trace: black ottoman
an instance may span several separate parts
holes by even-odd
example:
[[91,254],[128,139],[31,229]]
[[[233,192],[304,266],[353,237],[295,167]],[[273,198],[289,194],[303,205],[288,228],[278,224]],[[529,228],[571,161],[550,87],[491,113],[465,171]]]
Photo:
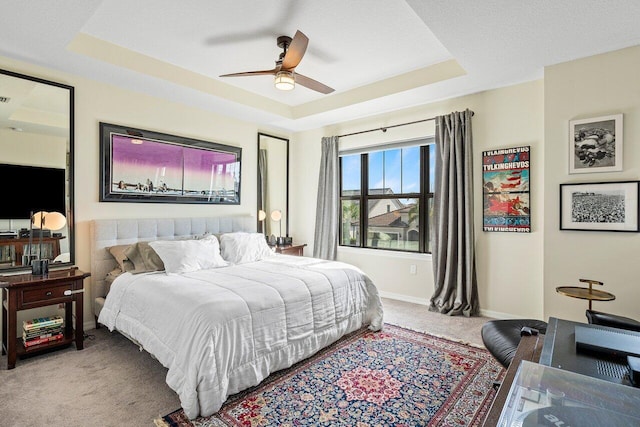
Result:
[[542,334],[546,334],[547,322],[533,319],[510,319],[508,320],[495,320],[489,321],[483,325],[481,332],[484,345],[493,356],[506,368],[508,368],[515,354],[521,338],[521,330],[524,326],[536,329]]

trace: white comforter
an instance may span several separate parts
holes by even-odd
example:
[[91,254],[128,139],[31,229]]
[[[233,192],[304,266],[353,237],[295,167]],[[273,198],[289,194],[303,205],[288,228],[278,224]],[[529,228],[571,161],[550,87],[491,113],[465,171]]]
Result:
[[207,416],[218,411],[229,395],[258,384],[272,372],[285,368],[311,355],[346,334],[367,325],[374,330],[381,329],[383,321],[383,310],[377,290],[369,278],[357,268],[347,264],[304,257],[277,255],[263,261],[169,276],[163,272],[133,275],[125,272],[114,281],[98,320],[111,330],[118,330],[138,342],[168,369],[166,382],[179,396],[183,409],[188,417]]

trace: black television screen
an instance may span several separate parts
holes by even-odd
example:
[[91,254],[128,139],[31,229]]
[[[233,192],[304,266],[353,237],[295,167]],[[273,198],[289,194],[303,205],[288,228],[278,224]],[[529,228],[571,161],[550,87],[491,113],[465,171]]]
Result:
[[0,164],[0,180],[2,187],[3,203],[0,204],[0,219],[29,219],[31,212],[35,213],[41,211],[51,212],[55,211],[66,215],[65,190],[66,186],[65,179],[65,169],[27,166],[6,164]]

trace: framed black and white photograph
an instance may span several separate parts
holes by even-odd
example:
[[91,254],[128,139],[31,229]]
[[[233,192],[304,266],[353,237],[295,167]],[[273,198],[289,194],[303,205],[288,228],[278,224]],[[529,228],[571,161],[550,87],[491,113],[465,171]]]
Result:
[[613,115],[569,121],[570,140],[569,147],[569,174],[583,173],[622,171],[623,149],[623,114]]
[[560,230],[614,231],[629,232],[638,232],[639,203],[639,181],[622,181],[614,182],[560,184]]

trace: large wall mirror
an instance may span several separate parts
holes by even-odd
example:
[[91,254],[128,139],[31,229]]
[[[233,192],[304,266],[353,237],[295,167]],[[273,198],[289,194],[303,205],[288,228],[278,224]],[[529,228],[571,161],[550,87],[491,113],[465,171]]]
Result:
[[74,87],[10,71],[0,69],[0,179],[3,184],[3,201],[0,205],[0,274],[5,271],[31,270],[31,259],[48,259],[50,267],[71,265],[75,262],[74,249],[73,162],[74,130]]
[[289,235],[288,200],[288,170],[289,140],[287,139],[258,132],[258,231],[270,237],[283,238]]

